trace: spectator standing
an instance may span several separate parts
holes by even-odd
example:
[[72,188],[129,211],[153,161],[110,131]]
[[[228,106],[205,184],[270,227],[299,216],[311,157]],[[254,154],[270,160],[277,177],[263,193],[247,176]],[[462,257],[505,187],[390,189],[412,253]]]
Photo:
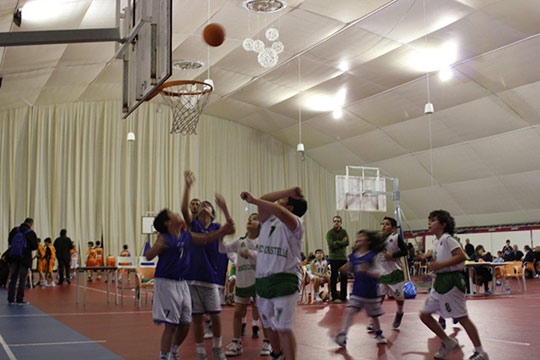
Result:
[[507,238],[506,243],[502,250],[503,254],[503,259],[506,261],[511,261],[513,260],[513,256],[512,254],[513,250],[511,245],[510,244],[510,240],[508,239]]
[[[8,301],[10,305],[15,304],[15,299],[18,305],[24,305],[28,303],[24,301],[24,293],[26,285],[26,279],[28,271],[32,264],[32,251],[37,249],[37,237],[35,233],[32,229],[33,225],[33,218],[26,218],[22,224],[18,227],[13,228],[10,232],[8,240],[10,247],[9,259],[10,261],[11,275],[8,292]],[[19,280],[18,290],[16,294],[16,288],[17,280]]]
[[[346,230],[342,228],[342,218],[337,215],[333,217],[333,228],[328,231],[326,237],[329,250],[329,263],[331,270],[330,284],[332,300],[335,302],[343,302],[347,300],[347,274],[338,272],[340,268],[347,263],[347,258],[346,249],[349,244],[349,238]],[[340,278],[340,296],[337,295],[337,283],[338,273]]]
[[56,251],[56,255],[58,262],[59,285],[62,285],[65,279],[69,285],[70,283],[70,270],[71,254],[70,252],[73,247],[71,239],[67,236],[67,232],[65,228],[60,231],[60,235],[54,242],[54,247]]
[[470,243],[470,239],[466,238],[468,239],[465,239],[465,244],[466,242],[465,249],[464,247],[465,252],[469,258],[473,258],[475,253],[475,249],[473,245],[471,244]]

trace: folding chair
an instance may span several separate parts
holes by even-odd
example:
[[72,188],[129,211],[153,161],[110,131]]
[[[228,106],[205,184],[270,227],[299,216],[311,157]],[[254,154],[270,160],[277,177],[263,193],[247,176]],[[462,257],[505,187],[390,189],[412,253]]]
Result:
[[[526,287],[524,274],[524,270],[522,266],[522,262],[518,261],[509,264],[505,266],[505,274],[506,278],[515,278],[517,281],[521,292],[522,292],[526,291]],[[520,277],[523,283],[523,287],[520,283]]]
[[140,256],[138,259],[138,267],[153,267],[155,268],[157,264],[158,258],[156,257],[152,260],[146,260],[148,259],[144,256]]
[[[119,256],[116,258],[117,270],[116,279],[119,279],[118,273],[122,273],[126,274],[127,281],[128,285],[130,281],[129,276],[129,271],[137,268],[136,261],[135,257],[125,257]],[[125,280],[122,275],[122,284],[120,287],[120,279],[116,283],[117,288],[121,290],[121,301],[123,304],[123,296],[124,298],[123,290],[127,289],[131,290],[135,288],[132,286],[125,286],[124,283]]]

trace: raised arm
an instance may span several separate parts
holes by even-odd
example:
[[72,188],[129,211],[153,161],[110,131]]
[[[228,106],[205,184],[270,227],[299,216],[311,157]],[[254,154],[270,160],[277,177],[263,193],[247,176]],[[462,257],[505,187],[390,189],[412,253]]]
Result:
[[184,172],[185,185],[183,197],[182,201],[181,210],[182,214],[187,225],[190,226],[192,222],[192,216],[189,207],[189,200],[191,187],[195,181],[195,177],[193,173],[189,170]]
[[225,216],[227,222],[229,222],[234,223],[232,218],[228,210],[226,202],[222,195],[218,193],[216,193],[215,196],[215,200],[217,205],[223,212]]
[[[261,223],[268,219],[271,215],[275,215],[279,219],[292,231],[296,230],[298,224],[296,216],[284,207],[276,203],[261,199],[255,198],[249,193],[243,192],[241,195],[242,199],[248,202],[258,206]],[[267,214],[266,218],[263,218],[262,214]]]
[[282,198],[290,196],[297,198],[303,198],[303,196],[302,191],[300,187],[292,187],[292,188],[280,190],[265,194],[260,199],[265,200],[270,202],[274,202]]
[[219,246],[218,251],[221,253],[226,254],[235,252],[239,252],[238,251],[239,240],[237,239],[230,243],[225,243],[222,237],[219,240]]
[[206,245],[217,239],[225,236],[230,234],[234,234],[235,230],[234,224],[228,222],[218,230],[205,234],[201,233],[197,233],[191,232],[191,240],[192,244],[199,245]]

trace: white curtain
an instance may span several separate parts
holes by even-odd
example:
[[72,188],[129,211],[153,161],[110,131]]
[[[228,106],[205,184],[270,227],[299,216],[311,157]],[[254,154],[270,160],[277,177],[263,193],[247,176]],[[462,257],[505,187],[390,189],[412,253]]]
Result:
[[[179,212],[183,187],[183,172],[187,169],[194,170],[197,180],[192,196],[214,202],[214,192],[221,192],[225,197],[237,225],[237,234],[244,234],[248,214],[255,210],[239,199],[240,192],[246,190],[258,195],[271,191],[297,185],[303,187],[308,203],[308,211],[304,217],[306,228],[304,251],[311,251],[320,247],[327,250],[325,235],[330,228],[335,210],[335,176],[308,156],[302,162],[295,149],[267,134],[231,121],[202,115],[196,137],[169,134],[171,114],[166,105],[145,104],[128,120],[121,120],[119,101],[36,106],[0,112],[1,165],[0,218],[1,250],[6,250],[9,230],[23,221],[25,217],[33,217],[36,232],[41,239],[57,237],[63,227],[84,253],[88,241],[104,240],[105,255],[118,255],[124,243],[135,254],[140,254],[146,238],[141,233],[141,217],[148,212],[156,213],[166,206]],[[381,215],[340,213],[353,243],[355,231],[363,228],[378,229]],[[136,142],[127,142],[126,137],[131,125],[134,129]],[[224,221],[219,213],[217,221]]]

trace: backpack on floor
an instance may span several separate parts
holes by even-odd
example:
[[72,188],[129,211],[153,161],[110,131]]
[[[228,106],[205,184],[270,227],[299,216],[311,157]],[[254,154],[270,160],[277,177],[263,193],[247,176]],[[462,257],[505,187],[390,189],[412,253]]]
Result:
[[27,240],[25,235],[33,230],[30,228],[26,231],[24,233],[19,229],[21,228],[17,227],[17,231],[12,239],[11,245],[10,248],[10,258],[13,259],[20,259],[22,258],[24,249],[26,249],[27,245]]

